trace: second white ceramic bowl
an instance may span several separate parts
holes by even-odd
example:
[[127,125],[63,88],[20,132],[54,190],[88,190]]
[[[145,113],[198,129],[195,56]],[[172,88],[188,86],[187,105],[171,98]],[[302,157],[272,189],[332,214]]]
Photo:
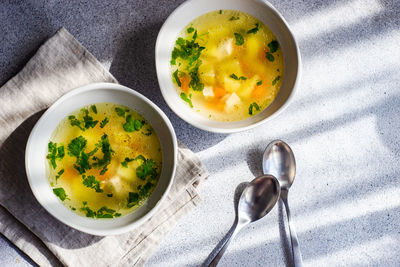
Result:
[[[296,87],[299,83],[301,72],[301,59],[299,49],[294,37],[285,20],[271,4],[265,1],[259,0],[188,0],[179,6],[167,19],[159,32],[156,44],[155,53],[157,75],[161,91],[166,102],[173,111],[182,119],[192,125],[203,130],[220,133],[229,133],[241,131],[249,129],[267,121],[278,115],[283,109],[287,107]],[[256,115],[244,120],[233,122],[224,122],[214,121],[207,118],[203,117],[181,100],[172,81],[170,64],[171,54],[178,36],[184,27],[194,19],[205,13],[222,9],[237,10],[245,12],[255,17],[268,26],[277,38],[283,52],[285,69],[285,73],[279,93],[271,105]]]
[[[96,83],[73,90],[58,99],[40,118],[32,130],[27,143],[25,157],[25,163],[28,181],[34,195],[38,201],[49,213],[62,222],[80,231],[99,236],[120,234],[134,229],[153,215],[166,197],[172,184],[177,161],[177,142],[174,130],[168,118],[159,108],[148,99],[131,89],[120,85],[108,83]],[[47,145],[54,130],[63,119],[76,110],[88,105],[102,102],[116,103],[131,108],[140,114],[150,123],[157,134],[161,145],[163,162],[159,180],[155,189],[147,201],[138,209],[122,217],[110,219],[94,219],[83,217],[73,212],[62,204],[53,192],[46,175],[46,165]]]

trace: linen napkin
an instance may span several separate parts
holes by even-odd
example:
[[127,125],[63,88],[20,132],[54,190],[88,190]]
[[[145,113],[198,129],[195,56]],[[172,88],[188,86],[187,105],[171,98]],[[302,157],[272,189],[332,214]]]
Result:
[[178,162],[174,183],[166,200],[160,207],[157,213],[138,229],[122,235],[103,237],[93,236],[73,229],[60,222],[45,211],[35,199],[29,187],[25,173],[24,160],[25,145],[30,132],[35,123],[46,108],[62,95],[71,89],[95,82],[118,82],[66,29],[61,28],[54,36],[44,43],[33,57],[19,73],[0,88],[0,232],[40,266],[60,265],[75,266],[142,266],[167,234],[183,216],[192,210],[199,202],[198,186],[208,177],[208,173],[197,157],[186,147],[179,145]]

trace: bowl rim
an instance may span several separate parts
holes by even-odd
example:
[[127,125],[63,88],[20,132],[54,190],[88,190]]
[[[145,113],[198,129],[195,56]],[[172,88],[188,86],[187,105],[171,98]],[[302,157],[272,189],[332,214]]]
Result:
[[227,134],[245,131],[254,128],[275,118],[285,110],[293,100],[293,98],[301,81],[302,71],[302,60],[298,43],[288,23],[275,7],[269,2],[265,0],[257,0],[262,3],[274,13],[283,23],[291,37],[292,38],[297,57],[297,71],[293,86],[290,93],[284,103],[272,114],[256,122],[246,126],[231,128],[223,128],[210,126],[195,122],[175,111],[175,104],[167,100],[167,93],[161,83],[160,71],[159,70],[161,67],[157,60],[158,50],[162,41],[160,38],[161,33],[165,31],[167,23],[173,20],[176,14],[187,5],[189,5],[193,2],[201,0],[187,0],[178,6],[166,19],[160,29],[158,34],[155,46],[155,61],[157,77],[161,93],[165,101],[169,107],[176,115],[189,124],[195,127],[208,132]]
[[[178,147],[176,135],[172,124],[164,112],[159,107],[146,97],[138,92],[128,87],[119,84],[102,82],[100,83],[93,83],[73,89],[60,97],[43,113],[30,132],[25,149],[25,170],[30,188],[35,198],[39,203],[48,213],[59,221],[79,231],[93,235],[102,236],[116,235],[128,232],[138,227],[157,212],[169,193],[175,178],[176,169],[178,158]],[[46,119],[48,115],[56,110],[60,103],[67,99],[89,91],[93,91],[96,90],[112,90],[124,92],[132,95],[138,98],[152,108],[159,114],[166,125],[167,130],[170,132],[172,138],[173,165],[168,184],[166,188],[157,202],[152,208],[141,217],[123,226],[113,228],[97,230],[76,223],[72,221],[65,221],[60,219],[49,210],[47,206],[41,201],[40,192],[33,189],[34,180],[29,167],[30,155],[29,150],[30,152],[32,144],[35,140],[33,138],[42,122]]]

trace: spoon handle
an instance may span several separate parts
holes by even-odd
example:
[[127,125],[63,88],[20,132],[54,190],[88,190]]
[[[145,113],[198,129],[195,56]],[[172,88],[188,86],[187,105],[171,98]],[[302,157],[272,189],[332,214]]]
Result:
[[237,222],[234,223],[234,224],[226,235],[218,244],[211,253],[202,266],[215,267],[218,263],[229,245],[231,241],[241,229],[244,225]]
[[298,240],[294,225],[291,219],[291,215],[288,203],[288,191],[282,189],[281,194],[281,198],[285,206],[286,211],[288,220],[288,223],[291,240],[292,247],[292,251],[294,266],[297,267],[302,267],[303,265],[302,257]]

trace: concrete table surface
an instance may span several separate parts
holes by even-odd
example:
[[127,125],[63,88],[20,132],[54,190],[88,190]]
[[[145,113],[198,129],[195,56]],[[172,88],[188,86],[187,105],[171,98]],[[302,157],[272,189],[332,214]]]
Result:
[[[182,1],[151,0],[125,1],[0,1],[1,42],[0,47],[0,84],[4,83],[19,71],[44,41],[64,26],[115,75],[121,84],[131,87],[147,96],[166,112],[175,127],[178,138],[196,152],[211,173],[208,181],[201,190],[203,202],[184,218],[166,238],[148,262],[146,266],[199,266],[229,229],[234,219],[233,198],[236,186],[261,174],[261,158],[264,147],[274,139],[281,138],[292,146],[297,160],[297,176],[289,196],[289,200],[305,263],[309,266],[400,266],[400,134],[400,1],[378,0],[341,0],[329,1],[275,0],[271,1],[289,22],[299,43],[303,62],[302,82],[291,104],[285,112],[271,122],[249,131],[227,135],[214,134],[195,129],[181,120],[167,107],[159,91],[154,64],[154,47],[158,31],[165,19]],[[268,216],[244,229],[232,243],[221,262],[221,266],[283,266],[291,264],[284,213],[280,204]],[[27,266],[35,264],[1,236],[0,241],[0,266]]]

